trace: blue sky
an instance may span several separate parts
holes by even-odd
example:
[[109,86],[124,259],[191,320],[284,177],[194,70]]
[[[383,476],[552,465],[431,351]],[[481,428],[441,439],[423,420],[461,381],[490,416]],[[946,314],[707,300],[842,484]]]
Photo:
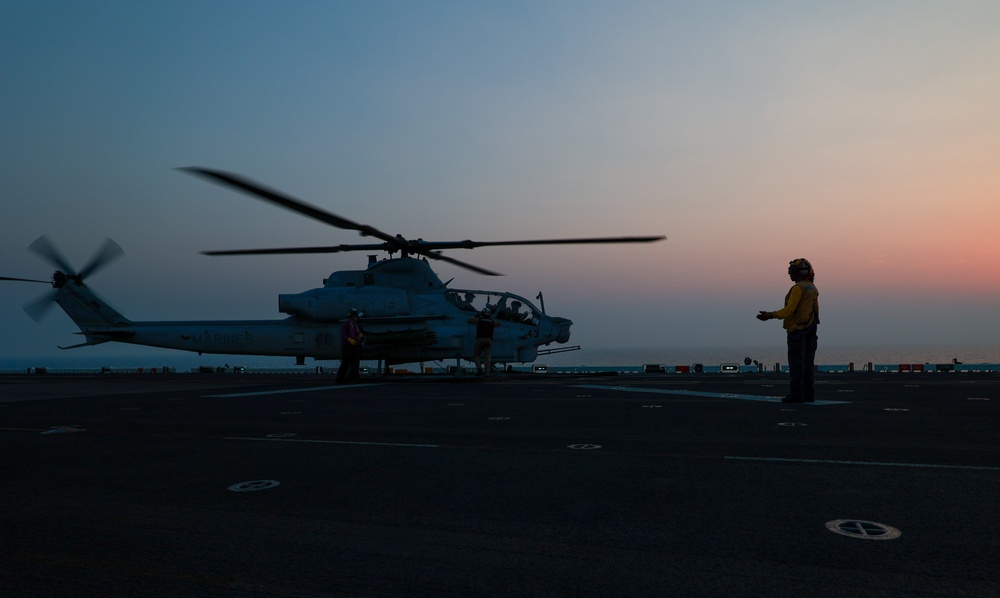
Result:
[[[1000,75],[993,64],[1000,53],[1000,6],[994,2],[100,2],[5,2],[0,9],[0,96],[2,205],[0,275],[46,278],[52,269],[25,248],[44,232],[79,266],[108,235],[128,254],[89,282],[131,319],[277,318],[276,295],[313,288],[332,271],[362,267],[364,255],[211,259],[197,252],[208,249],[348,243],[358,238],[174,171],[193,164],[238,172],[344,216],[394,234],[442,241],[665,234],[669,241],[647,246],[482,249],[453,255],[508,274],[496,280],[435,264],[455,286],[509,290],[529,297],[544,291],[548,311],[575,320],[573,342],[586,346],[733,345],[782,343],[779,328],[752,319],[758,309],[778,309],[788,285],[784,270],[789,259],[806,256],[816,265],[824,314],[824,342],[838,344],[994,344],[1000,332],[1000,250],[994,229],[1000,220]],[[0,356],[57,355],[56,345],[76,343],[72,322],[57,311],[38,326],[19,309],[43,289],[9,283],[0,286]],[[129,352],[131,348],[96,347],[77,352]]]

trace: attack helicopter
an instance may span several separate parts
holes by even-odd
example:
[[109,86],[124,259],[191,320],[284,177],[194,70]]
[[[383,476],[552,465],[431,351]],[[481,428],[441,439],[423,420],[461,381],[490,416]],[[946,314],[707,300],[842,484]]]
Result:
[[483,275],[500,276],[496,272],[444,255],[442,251],[492,246],[633,243],[648,243],[664,240],[664,236],[611,237],[498,241],[427,241],[388,234],[373,227],[357,223],[236,174],[199,167],[178,169],[340,229],[351,230],[380,242],[326,246],[204,251],[209,256],[300,254],[355,252],[386,252],[387,259],[370,253],[365,270],[334,271],[319,288],[278,296],[279,311],[288,317],[272,320],[176,321],[131,321],[114,309],[86,285],[84,280],[124,253],[117,243],[108,238],[88,264],[77,272],[44,234],[28,248],[57,268],[50,281],[4,277],[0,280],[50,283],[54,290],[24,308],[31,318],[39,320],[53,303],[58,304],[79,328],[86,341],[63,349],[117,342],[209,354],[277,356],[293,357],[300,366],[307,360],[337,360],[341,358],[340,324],[354,308],[362,314],[358,321],[366,333],[361,358],[391,365],[450,360],[472,360],[475,330],[467,320],[487,310],[499,323],[494,336],[493,363],[531,363],[539,356],[576,348],[539,348],[569,342],[572,320],[546,314],[541,293],[537,294],[541,309],[525,297],[506,291],[452,288],[433,271],[428,260],[442,261]]

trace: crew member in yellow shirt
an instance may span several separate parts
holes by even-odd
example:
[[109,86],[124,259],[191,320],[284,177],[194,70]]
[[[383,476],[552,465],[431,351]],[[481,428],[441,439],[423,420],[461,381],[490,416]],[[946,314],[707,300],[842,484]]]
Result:
[[789,262],[788,275],[794,284],[786,295],[784,307],[776,311],[760,311],[756,317],[760,320],[781,319],[787,334],[788,364],[790,379],[789,394],[781,401],[792,403],[815,401],[814,385],[815,357],[818,342],[817,329],[819,318],[818,290],[814,283],[815,273],[809,261],[804,258],[799,258]]

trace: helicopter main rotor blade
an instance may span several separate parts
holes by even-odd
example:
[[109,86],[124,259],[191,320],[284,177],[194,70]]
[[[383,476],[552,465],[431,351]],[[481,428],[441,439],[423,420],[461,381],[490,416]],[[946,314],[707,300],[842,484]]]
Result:
[[75,271],[69,263],[55,247],[51,242],[46,235],[42,235],[32,243],[28,248],[57,268],[65,273],[72,273]]
[[234,250],[201,251],[203,255],[219,256],[224,255],[275,255],[298,254],[317,254],[356,251],[379,251],[392,249],[398,251],[396,247],[391,247],[386,243],[366,244],[348,245],[287,248],[269,248]]
[[508,241],[483,242],[467,240],[452,242],[420,242],[419,246],[431,249],[472,249],[480,247],[497,246],[544,245],[569,244],[606,244],[629,243],[647,243],[660,241],[667,238],[661,235],[659,236],[598,237],[557,239],[520,240]]
[[368,225],[359,224],[287,195],[235,174],[198,167],[185,167],[179,169],[240,190],[258,198],[278,205],[287,209],[304,215],[324,223],[338,228],[357,231],[364,236],[372,236],[393,244],[398,243],[401,239],[378,230]]
[[444,257],[434,252],[439,250],[452,249],[473,249],[478,247],[495,246],[574,244],[650,243],[666,239],[666,236],[642,236],[640,237],[616,237],[592,238],[557,239],[481,242],[468,240],[451,242],[415,241],[403,245],[397,244],[344,244],[333,246],[323,246],[288,248],[266,248],[254,249],[202,251],[203,255],[264,255],[333,253],[355,251],[396,251],[403,250],[431,257],[433,252],[437,259]]
[[432,259],[436,259],[450,263],[468,270],[476,272],[480,274],[491,276],[502,276],[502,274],[497,272],[492,271],[452,258],[443,255],[437,252],[427,251],[429,252],[421,252],[421,254]]
[[[391,247],[387,244],[372,244],[368,245],[352,245],[286,248],[249,249],[239,250],[203,251],[202,254],[213,256],[254,255],[287,255],[332,253],[367,250],[372,251],[388,250],[398,251],[397,247]],[[425,249],[418,251],[411,248],[409,250],[429,258],[448,262],[463,268],[482,274],[492,276],[500,276],[501,274]]]
[[13,281],[28,282],[39,283],[50,284],[50,281],[46,281],[40,280],[19,278],[0,276],[0,281]]
[[80,278],[84,279],[95,272],[99,270],[112,261],[123,255],[124,251],[116,242],[107,237],[104,243],[88,264],[79,273]]
[[665,236],[580,238],[482,242],[468,240],[449,242],[426,242],[422,240],[411,241],[399,235],[392,236],[370,226],[357,223],[235,174],[201,167],[185,167],[181,170],[239,190],[258,198],[338,228],[357,231],[363,236],[370,236],[383,240],[384,244],[368,244],[291,248],[277,248],[213,251],[201,252],[206,255],[267,255],[333,253],[349,251],[384,250],[391,254],[401,252],[404,257],[410,254],[422,255],[428,258],[447,262],[484,275],[497,276],[501,274],[442,255],[439,251],[449,249],[469,249],[492,246],[578,244],[643,243],[664,240]]

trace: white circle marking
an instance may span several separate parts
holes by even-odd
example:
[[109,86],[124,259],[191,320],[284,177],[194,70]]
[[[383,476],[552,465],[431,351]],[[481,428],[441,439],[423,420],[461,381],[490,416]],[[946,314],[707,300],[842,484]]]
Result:
[[897,538],[901,536],[900,530],[887,525],[875,522],[860,520],[850,520],[840,519],[827,522],[826,526],[829,530],[839,534],[860,539],[875,540],[888,540]]
[[228,489],[235,492],[243,492],[263,490],[272,488],[280,484],[280,482],[273,480],[255,480],[231,485]]

